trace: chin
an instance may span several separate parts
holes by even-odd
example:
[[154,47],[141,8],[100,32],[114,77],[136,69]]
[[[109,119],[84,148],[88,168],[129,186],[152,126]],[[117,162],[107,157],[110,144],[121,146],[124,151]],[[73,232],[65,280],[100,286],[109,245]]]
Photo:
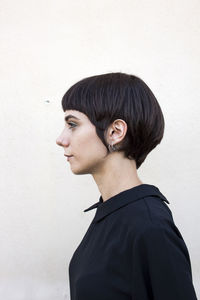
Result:
[[72,170],[73,174],[78,175],[89,174],[87,172],[83,171],[75,170],[77,171]]
[[85,168],[86,169],[82,168],[75,168],[71,167],[71,170],[73,174],[77,175],[90,174],[89,170]]
[[91,175],[95,173],[94,169],[95,169],[94,167],[90,166],[90,167],[88,166],[84,168],[75,168],[71,167],[71,171],[76,175],[78,175],[91,174]]

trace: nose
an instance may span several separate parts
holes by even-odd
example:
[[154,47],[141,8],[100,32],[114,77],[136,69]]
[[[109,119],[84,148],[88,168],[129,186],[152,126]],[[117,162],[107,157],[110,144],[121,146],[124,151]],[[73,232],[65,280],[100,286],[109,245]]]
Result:
[[69,144],[69,140],[64,134],[64,129],[63,131],[60,135],[56,140],[56,144],[63,147],[67,147]]
[[60,135],[56,140],[56,144],[60,146],[62,146],[62,141],[60,137]]

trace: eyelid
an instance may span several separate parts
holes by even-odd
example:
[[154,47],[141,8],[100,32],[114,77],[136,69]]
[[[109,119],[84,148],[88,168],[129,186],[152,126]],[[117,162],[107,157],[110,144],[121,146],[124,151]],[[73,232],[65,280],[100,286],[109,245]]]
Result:
[[72,122],[67,122],[65,123],[71,126],[69,127],[76,127],[78,125],[76,123]]

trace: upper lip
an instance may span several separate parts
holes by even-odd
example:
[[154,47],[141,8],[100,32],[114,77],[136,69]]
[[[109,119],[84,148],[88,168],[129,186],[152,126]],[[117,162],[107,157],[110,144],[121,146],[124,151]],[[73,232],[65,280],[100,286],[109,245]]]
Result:
[[63,155],[69,157],[72,156],[74,155],[70,155],[65,154]]

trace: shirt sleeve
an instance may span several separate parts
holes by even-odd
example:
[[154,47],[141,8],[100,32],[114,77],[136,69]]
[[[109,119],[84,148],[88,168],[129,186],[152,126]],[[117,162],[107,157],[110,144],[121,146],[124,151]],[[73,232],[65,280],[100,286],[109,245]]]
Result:
[[160,226],[151,226],[146,230],[138,235],[133,243],[132,252],[132,299],[137,300],[197,300],[192,280],[192,273],[190,259],[187,247],[181,235],[176,226],[167,228],[164,227]]

